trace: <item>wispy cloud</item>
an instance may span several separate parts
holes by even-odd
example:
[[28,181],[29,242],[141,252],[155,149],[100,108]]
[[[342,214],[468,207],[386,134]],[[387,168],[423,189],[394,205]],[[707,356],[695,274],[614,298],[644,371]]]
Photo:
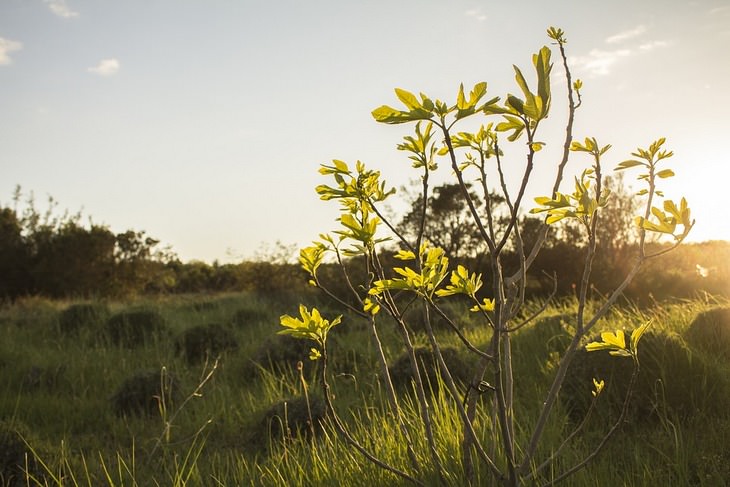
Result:
[[22,47],[22,43],[18,41],[11,40],[0,37],[0,65],[7,65],[12,64],[12,60],[9,55],[11,52],[20,50]]
[[88,68],[88,71],[94,74],[107,77],[116,74],[120,68],[120,64],[118,60],[114,58],[101,60],[96,66]]
[[487,20],[487,16],[480,10],[482,9],[478,9],[474,8],[476,9],[471,9],[466,11],[465,14],[467,16],[475,19],[481,22]]
[[578,56],[570,58],[570,63],[581,70],[585,70],[591,75],[596,76],[607,75],[614,64],[615,64],[622,58],[630,56],[633,52],[629,49],[607,50],[594,49],[584,56]]
[[639,25],[632,29],[620,32],[609,37],[605,39],[605,42],[609,44],[614,44],[622,42],[626,40],[634,38],[639,36],[646,32],[646,27],[643,25]]
[[51,11],[58,16],[64,18],[71,18],[78,17],[79,13],[71,9],[66,2],[66,0],[43,0],[48,6]]
[[730,12],[730,6],[726,5],[724,6],[717,7],[710,9],[708,13],[711,15],[723,14],[724,13]]
[[670,46],[671,42],[663,40],[646,40],[644,34],[648,31],[645,25],[639,25],[632,29],[626,30],[610,36],[603,40],[608,47],[592,49],[587,55],[571,57],[571,64],[579,71],[587,72],[588,76],[594,77],[608,75],[614,66],[623,60],[632,56],[643,54],[662,48]]
[[639,49],[642,51],[651,51],[655,49],[660,48],[668,47],[670,43],[666,41],[657,40],[648,42],[639,45]]

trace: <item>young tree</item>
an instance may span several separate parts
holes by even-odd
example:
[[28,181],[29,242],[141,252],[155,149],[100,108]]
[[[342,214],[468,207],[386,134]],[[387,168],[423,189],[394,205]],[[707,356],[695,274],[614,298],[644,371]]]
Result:
[[[639,233],[634,263],[614,290],[594,306],[588,307],[588,293],[603,211],[610,200],[601,160],[611,146],[600,146],[594,138],[573,142],[574,113],[580,104],[581,81],[573,82],[567,61],[563,31],[552,27],[547,32],[557,47],[566,77],[568,112],[562,158],[556,167],[552,195],[535,199],[538,206],[531,211],[546,218],[526,248],[519,223],[526,187],[544,143],[540,137],[542,123],[548,116],[552,101],[550,75],[553,67],[551,50],[545,46],[531,58],[538,83],[534,92],[519,67],[513,68],[521,96],[509,94],[501,104],[498,97],[486,99],[487,83],[477,83],[468,95],[461,86],[453,104],[396,88],[396,94],[404,108],[382,106],[372,112],[378,122],[390,124],[415,123],[415,134],[397,148],[407,151],[413,167],[421,173],[423,202],[433,198],[428,176],[436,169],[436,157],[445,156],[473,225],[489,254],[484,267],[472,270],[460,265],[454,269],[445,250],[425,239],[426,222],[435,215],[423,206],[418,233],[409,235],[387,220],[378,206],[395,191],[388,189],[378,173],[358,161],[353,167],[342,161],[322,165],[320,173],[333,179],[333,184],[316,187],[321,198],[341,203],[340,228],[299,252],[301,265],[310,275],[312,284],[369,322],[391,413],[401,432],[409,460],[407,465],[388,464],[354,438],[336,412],[329,389],[327,335],[342,318],[325,319],[318,310],[300,306],[300,317],[282,316],[283,333],[315,342],[310,358],[322,360],[320,380],[333,423],[345,440],[372,462],[417,485],[448,483],[438,436],[434,434],[432,406],[428,397],[404,312],[395,294],[411,294],[420,307],[429,343],[445,385],[461,421],[461,461],[466,482],[475,481],[475,461],[483,463],[498,484],[509,486],[552,484],[583,468],[600,450],[622,422],[638,369],[637,346],[648,323],[632,331],[628,344],[623,331],[601,334],[601,341],[587,344],[588,351],[605,351],[634,363],[623,412],[601,441],[584,458],[556,474],[554,470],[565,445],[584,427],[584,421],[559,444],[538,450],[573,356],[645,262],[665,252],[649,253],[645,244],[649,232],[671,235],[676,245],[683,241],[693,224],[686,201],[655,203],[664,196],[657,187],[658,180],[674,175],[663,163],[672,153],[663,149],[664,138],[632,154],[635,158],[619,163],[618,170],[641,168],[643,210],[635,220]],[[577,285],[578,305],[571,342],[562,356],[536,421],[530,422],[517,408],[514,391],[520,382],[512,367],[512,335],[530,324],[537,314],[525,317],[526,275],[546,240],[547,226],[566,219],[575,221],[585,237],[583,272]],[[420,425],[406,420],[389,375],[387,360],[379,339],[381,327],[393,322],[409,355],[419,411]],[[446,321],[463,346],[478,359],[465,398],[461,395],[441,352],[442,346],[430,323],[434,314]],[[329,252],[342,264],[344,255],[364,258],[369,273],[363,282],[347,281],[355,306],[335,296],[317,272]],[[469,341],[442,306],[442,301],[456,295],[464,296],[492,338],[482,349]],[[521,179],[515,189],[505,181],[501,134],[526,150]],[[591,163],[575,181],[573,193],[559,192],[570,152],[586,152]],[[388,271],[382,266],[380,229],[385,225],[401,246],[395,256],[405,263]],[[454,131],[456,124],[474,116],[499,117],[501,122],[482,125],[475,133]],[[508,220],[501,225],[492,194],[498,193],[507,206]],[[506,271],[503,260],[508,251],[517,254],[516,270]],[[426,451],[420,453],[415,436],[425,435]],[[478,198],[466,183],[467,173],[478,189]],[[596,378],[594,400],[598,398],[604,383]],[[477,401],[481,394],[489,394],[492,401]],[[493,448],[487,448],[482,440],[488,435]],[[477,421],[477,411],[490,420]],[[380,319],[386,313],[392,320]]]

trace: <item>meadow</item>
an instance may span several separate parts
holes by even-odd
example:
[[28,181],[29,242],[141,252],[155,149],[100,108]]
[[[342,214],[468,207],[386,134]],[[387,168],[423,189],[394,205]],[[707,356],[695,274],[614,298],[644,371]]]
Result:
[[[338,436],[322,402],[316,362],[308,360],[308,343],[277,335],[280,314],[294,313],[301,296],[230,293],[91,302],[26,298],[3,306],[0,315],[0,450],[1,486],[283,485],[405,485],[404,481],[366,461]],[[730,477],[730,313],[727,300],[706,295],[643,309],[626,305],[615,308],[596,330],[632,329],[651,317],[654,324],[643,340],[642,370],[626,421],[597,458],[560,485],[652,486],[661,485],[723,486]],[[337,410],[357,439],[393,465],[407,465],[406,451],[388,409],[366,323],[346,314],[331,335],[330,380]],[[601,374],[607,385],[580,438],[571,441],[556,460],[555,471],[583,456],[604,434],[621,403],[621,391],[610,388],[622,372],[620,360],[601,361],[597,355],[578,354],[547,429],[543,454],[559,447],[565,435],[582,417],[591,391],[590,377]],[[516,400],[529,425],[537,414],[575,314],[576,301],[568,298],[552,302],[539,319],[514,334],[514,373],[521,378]],[[428,374],[436,434],[449,485],[465,485],[455,452],[459,451],[460,421],[451,398],[443,390],[437,373]],[[399,372],[398,358],[403,354],[394,330],[382,322],[381,337],[407,418],[417,426],[418,415],[408,375]],[[473,360],[446,329],[436,332],[445,350],[453,345],[451,370],[469,369]],[[472,343],[485,344],[491,332],[475,323],[468,313],[461,313],[458,324]],[[312,295],[307,298],[328,316],[335,315],[336,308]],[[480,485],[493,485],[485,467],[475,473]],[[426,338],[415,329],[416,345],[427,345]],[[527,314],[541,305],[535,301],[526,307]],[[433,368],[425,352],[424,368]]]

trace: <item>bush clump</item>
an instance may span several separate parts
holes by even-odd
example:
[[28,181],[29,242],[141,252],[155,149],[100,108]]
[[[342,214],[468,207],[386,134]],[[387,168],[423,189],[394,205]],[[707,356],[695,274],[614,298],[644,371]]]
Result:
[[730,307],[717,307],[699,314],[690,325],[686,333],[686,339],[690,344],[708,352],[715,356],[719,356],[727,359],[730,358]]
[[195,326],[184,331],[177,339],[175,345],[176,353],[183,356],[189,364],[199,363],[207,359],[212,359],[226,351],[234,350],[238,348],[238,343],[232,330],[216,323],[211,324]]
[[113,410],[119,416],[152,416],[159,413],[164,401],[164,406],[169,410],[180,398],[180,392],[177,377],[163,369],[162,371],[149,371],[137,373],[124,381],[119,387],[111,399]]
[[[709,415],[728,407],[725,380],[719,370],[694,355],[678,337],[650,332],[643,337],[639,346],[640,370],[628,410],[628,418],[635,421],[665,415],[675,418],[688,418],[699,411]],[[579,348],[568,370],[561,397],[567,406],[572,417],[579,420],[586,414],[592,400],[593,378],[605,381],[605,387],[598,399],[597,409],[602,414],[615,419],[621,412],[634,364],[630,358],[612,356],[605,352],[589,352]]]
[[265,340],[259,348],[255,351],[251,357],[252,362],[272,371],[282,371],[290,368],[294,370],[298,362],[303,361],[306,372],[312,367],[308,365],[311,361],[307,359],[313,344],[312,342],[291,337],[287,335],[276,335]]
[[124,311],[112,316],[106,323],[106,329],[107,337],[113,345],[121,346],[132,348],[143,345],[147,341],[160,337],[168,333],[168,330],[163,317],[157,312],[150,310],[131,310],[129,311]]
[[571,341],[571,336],[567,329],[576,317],[569,315],[554,315],[540,318],[533,323],[529,323],[519,330],[514,336],[513,341],[516,353],[519,352],[520,356],[530,357],[534,357],[539,360],[543,360],[549,353],[554,352],[562,354],[567,348]]
[[255,443],[258,448],[265,447],[262,441],[289,439],[300,437],[311,437],[312,432],[317,433],[321,431],[323,422],[326,416],[327,409],[324,400],[316,396],[299,396],[283,400],[272,405],[265,411],[261,420],[253,429],[254,433],[250,443]]
[[69,306],[60,313],[59,318],[59,328],[61,333],[66,336],[77,335],[81,329],[94,329],[103,325],[109,317],[110,313],[108,308],[105,304],[99,303],[78,303]]
[[[416,347],[414,351],[421,373],[422,381],[433,389],[437,387],[440,370],[431,349],[426,347]],[[468,383],[471,378],[471,370],[467,364],[459,355],[455,348],[447,347],[443,347],[441,352],[445,362],[452,376],[456,382],[464,384]],[[389,371],[393,385],[400,388],[410,386],[413,379],[411,364],[408,353],[404,351],[389,368]]]

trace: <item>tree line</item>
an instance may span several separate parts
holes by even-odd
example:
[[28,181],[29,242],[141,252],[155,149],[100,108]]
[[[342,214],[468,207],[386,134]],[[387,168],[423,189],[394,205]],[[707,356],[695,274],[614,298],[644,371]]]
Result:
[[[23,201],[21,192],[17,188],[11,205],[0,205],[0,301],[34,295],[56,298],[98,298],[160,293],[194,293],[250,291],[265,293],[308,293],[307,278],[298,266],[275,252],[249,260],[228,264],[181,261],[174,252],[144,231],[132,230],[116,233],[107,226],[89,221],[85,224],[81,214],[57,213],[55,200],[49,199],[47,210],[39,211],[32,196]],[[730,242],[718,241],[684,245],[674,252],[646,265],[626,292],[627,298],[643,302],[671,297],[693,297],[699,292],[729,296],[728,277],[730,273]],[[454,185],[445,184],[435,189],[425,208],[430,215],[424,234],[433,244],[448,249],[455,263],[478,269],[488,256]],[[538,295],[548,296],[556,288],[558,295],[571,295],[580,278],[586,243],[578,230],[565,223],[552,229],[546,244],[529,272],[530,288]],[[599,278],[593,292],[600,293],[608,289],[630,264],[635,239],[625,223],[634,211],[629,193],[620,180],[610,182],[614,196],[597,239],[601,248],[594,263],[594,272]],[[405,234],[418,232],[424,203],[417,197],[410,200],[410,209],[401,219],[400,226]],[[528,248],[542,220],[526,214],[520,221],[522,238]],[[347,286],[336,266],[324,263],[322,276],[344,290]],[[354,257],[346,263],[355,272],[364,271],[364,264]],[[504,203],[495,197],[479,204],[499,206]],[[505,266],[519,266],[506,257]]]

